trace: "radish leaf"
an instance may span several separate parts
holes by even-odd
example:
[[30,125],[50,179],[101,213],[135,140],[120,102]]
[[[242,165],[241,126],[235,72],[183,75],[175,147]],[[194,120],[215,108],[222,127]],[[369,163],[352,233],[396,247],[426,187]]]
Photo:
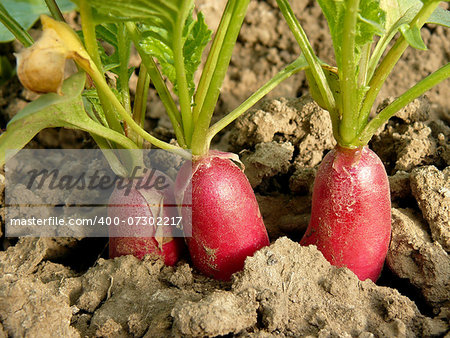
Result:
[[[356,64],[359,60],[361,46],[371,42],[375,34],[382,35],[384,31],[384,26],[386,18],[386,13],[379,7],[379,1],[373,0],[361,0],[360,7],[361,10],[358,16],[356,36],[355,54],[357,59],[353,60]],[[343,31],[346,8],[346,4],[344,1],[334,0],[318,0],[320,6],[328,22],[335,52],[336,62],[339,68],[342,64],[341,55],[341,50],[343,35]]]
[[[108,125],[106,121],[105,113],[98,94],[97,90],[93,89],[88,89],[83,91],[82,96],[85,103],[87,103],[86,108],[86,112],[95,120],[104,125]],[[119,101],[121,99],[120,94],[116,88],[111,87],[111,90]],[[121,121],[123,120],[116,110],[114,111],[114,115],[117,120]]]
[[[380,6],[386,13],[386,30],[390,29],[400,18],[406,19],[407,23],[410,23],[414,17],[419,11],[423,7],[423,2],[419,0],[380,0]],[[435,10],[427,20],[426,22],[428,23],[440,25],[446,27],[450,27],[450,11],[446,10],[441,7],[437,7]]]
[[440,25],[445,27],[450,28],[450,11],[445,9],[441,7],[437,7],[436,9],[428,19],[427,22],[428,23]]
[[[183,55],[184,53],[186,72],[187,70],[188,84],[191,91],[192,89],[191,96],[195,88],[194,83],[194,74],[201,62],[203,51],[207,44],[211,40],[212,31],[208,29],[208,27],[205,22],[203,13],[199,12],[197,15],[197,21],[194,22],[192,29],[185,43],[184,48]],[[186,62],[187,59],[190,62]]]
[[[196,22],[192,19],[192,10],[186,20],[183,32],[183,42],[184,40],[183,53],[189,92],[192,98],[195,90],[194,78],[194,74],[200,64],[203,51],[211,37],[211,33],[206,24],[202,13],[198,13]],[[141,42],[141,46],[146,53],[156,58],[159,62],[163,73],[174,86],[174,91],[178,93],[173,45],[173,37],[169,29],[161,26],[153,25],[145,25],[141,28],[144,30],[142,34],[144,39]]]
[[380,36],[384,34],[385,30],[384,29],[386,18],[386,13],[381,9],[379,5],[379,1],[375,0],[362,0],[360,9],[361,11],[358,20],[357,25],[356,44],[362,46],[373,41],[373,36],[376,35]]
[[15,149],[16,151],[8,152],[7,156],[12,156],[21,149],[40,131],[46,128],[59,127],[71,128],[86,131],[101,138],[112,140],[118,144],[125,148],[136,148],[135,144],[125,136],[105,127],[91,119],[85,111],[81,95],[84,88],[86,77],[85,72],[79,72],[65,81],[62,88],[63,96],[52,93],[43,95],[36,100],[30,103],[9,121],[6,131],[0,135],[0,166],[4,163],[7,149]]
[[88,4],[95,10],[96,19],[108,22],[127,21],[152,21],[156,19],[166,22],[171,22],[176,17],[183,0],[173,0],[169,1],[165,0],[116,0],[112,1],[108,0],[87,0]]
[[[416,27],[411,27],[408,25],[423,6],[423,2],[419,0],[382,0],[379,5],[387,12],[387,22],[386,29],[395,32],[398,28],[410,46],[422,50],[426,50],[427,48],[421,37],[420,30]],[[430,17],[428,18],[426,22],[443,26],[450,27],[450,12],[441,7],[437,7]]]
[[[427,49],[420,35],[420,30],[416,27],[411,28],[409,24],[424,4],[419,0],[380,0],[380,6],[386,13],[386,24],[385,28],[388,33],[382,38],[382,45],[379,46],[380,52],[384,51],[387,46],[387,44],[393,37],[398,30],[401,32],[405,39],[412,47],[423,50]],[[431,23],[448,27],[450,26],[450,12],[438,6],[436,9],[428,19],[426,23]]]
[[[117,24],[111,23],[104,23],[96,27],[96,31],[97,37],[103,40],[109,44],[114,48],[114,52],[111,54],[107,54],[103,47],[100,48],[99,51],[103,66],[104,71],[110,71],[115,74],[119,75],[119,67],[121,62],[128,62],[125,60],[121,61],[118,52],[118,29]],[[133,67],[129,69],[128,75],[130,78],[135,68]],[[126,42],[129,44],[129,41]]]
[[427,48],[421,37],[420,30],[417,26],[413,26],[411,29],[407,24],[400,26],[400,30],[403,36],[410,46],[414,47],[414,48],[422,50],[426,50]]
[[[105,22],[124,21],[134,21],[140,24],[139,27],[142,38],[140,44],[144,52],[158,60],[163,73],[174,86],[175,93],[179,95],[178,88],[179,75],[176,71],[176,65],[183,64],[186,78],[188,95],[192,98],[195,89],[194,80],[194,73],[200,63],[203,51],[211,36],[211,32],[206,26],[203,15],[199,13],[196,21],[192,17],[194,0],[118,0],[114,1],[104,0],[87,0],[96,13],[96,20]],[[182,44],[181,49],[175,45],[181,40]],[[179,61],[175,55],[181,56],[185,60]],[[179,27],[184,27],[180,31]]]

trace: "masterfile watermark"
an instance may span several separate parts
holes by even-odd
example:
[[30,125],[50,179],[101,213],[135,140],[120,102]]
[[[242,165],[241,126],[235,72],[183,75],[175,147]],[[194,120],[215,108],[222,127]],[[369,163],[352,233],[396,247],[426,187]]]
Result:
[[[186,197],[183,203],[175,200],[174,183],[178,170],[185,160],[163,150],[101,150],[97,149],[79,150],[37,150],[25,149],[20,151],[5,164],[5,224],[6,236],[13,237],[23,236],[70,237],[151,237],[163,233],[171,237],[191,236],[190,216],[185,220],[180,216],[183,209],[183,215],[189,214],[191,206],[185,202],[191,199]],[[114,191],[115,199],[109,200]]]
[[[59,169],[54,169],[50,171],[46,169],[37,170],[33,169],[27,172],[29,176],[29,180],[26,185],[27,189],[32,189],[34,185],[38,189],[43,189],[44,187],[50,191],[59,190],[85,190],[90,191],[99,190],[107,190],[114,188],[120,190],[124,190],[125,196],[128,196],[132,189],[141,190],[147,190],[151,189],[162,190],[167,189],[170,185],[167,181],[166,176],[158,175],[156,169],[152,169],[144,168],[140,166],[135,166],[129,177],[123,177],[116,175],[105,174],[105,171],[96,170],[92,175],[88,175],[85,171],[78,176],[70,175],[66,174],[62,175]],[[134,180],[137,183],[133,184]]]

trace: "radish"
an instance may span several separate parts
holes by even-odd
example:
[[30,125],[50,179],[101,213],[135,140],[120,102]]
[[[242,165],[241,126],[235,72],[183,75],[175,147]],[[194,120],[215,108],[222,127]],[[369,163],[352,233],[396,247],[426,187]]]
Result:
[[366,147],[353,149],[343,148],[338,146],[327,154],[319,167],[314,184],[312,204],[311,219],[305,234],[300,243],[304,245],[315,244],[331,264],[338,266],[345,266],[352,270],[361,280],[369,279],[376,280],[381,272],[388,248],[391,228],[391,217],[389,183],[383,164],[375,153]]
[[146,254],[152,257],[161,257],[167,266],[173,266],[178,262],[183,252],[182,248],[184,244],[181,238],[164,238],[165,242],[161,244],[153,237],[110,237],[109,242],[109,257],[113,258],[125,255],[132,255],[140,259],[144,258]]
[[[433,23],[448,25],[449,13],[438,8],[439,1],[429,1],[415,8],[412,3],[407,4],[400,1],[389,1],[381,2],[365,0],[334,1],[318,0],[329,26],[334,48],[337,67],[328,66],[315,55],[304,31],[294,14],[287,0],[276,0],[310,67],[306,71],[306,77],[313,97],[319,105],[330,113],[333,127],[333,134],[337,142],[336,148],[328,153],[319,167],[314,183],[310,223],[300,243],[304,245],[314,244],[331,264],[351,269],[361,280],[369,279],[376,281],[382,269],[389,245],[391,226],[390,193],[387,175],[381,161],[375,153],[368,149],[367,144],[378,128],[399,110],[429,89],[449,76],[450,63],[443,67],[408,90],[369,121],[371,110],[380,89],[393,67],[409,44],[420,49],[427,49],[420,37],[420,29],[434,11]],[[384,53],[398,31],[402,33],[389,51]],[[374,39],[374,35],[379,35],[379,39]]]
[[[179,145],[192,151],[192,165],[187,163],[181,168],[176,181],[177,202],[184,206],[181,211],[186,232],[186,240],[193,264],[200,272],[217,279],[228,280],[234,272],[242,269],[246,257],[251,255],[260,248],[269,244],[268,236],[252,189],[242,170],[233,161],[238,162],[237,155],[210,151],[210,144],[213,137],[242,114],[278,84],[292,74],[306,67],[306,63],[302,57],[290,64],[233,111],[211,126],[211,120],[236,40],[250,0],[230,0],[224,10],[221,22],[218,27],[197,86],[193,83],[192,69],[200,63],[200,59],[192,58],[202,55],[197,52],[187,58],[180,42],[190,40],[182,36],[183,30],[172,27],[166,27],[171,39],[162,41],[156,41],[153,37],[158,35],[161,29],[159,25],[148,39],[141,41],[139,27],[133,24],[127,24],[128,30],[146,68],[153,71],[150,75],[171,119],[175,134]],[[157,58],[164,73],[174,85],[175,94],[179,97],[179,111],[173,109],[175,105],[165,86],[155,72],[155,65],[151,57]],[[208,30],[202,27],[203,16],[199,14],[195,29],[190,30],[207,35]],[[182,19],[173,22],[181,21],[190,24],[191,20],[186,20],[191,5],[186,5],[178,13]],[[173,53],[173,60],[167,52],[161,53],[160,43],[163,42]],[[197,37],[195,41],[199,42],[208,40]],[[191,206],[191,215],[186,204]]]
[[[109,228],[110,237],[109,246],[109,254],[110,258],[126,255],[133,255],[141,260],[147,254],[156,257],[161,257],[166,265],[172,266],[178,261],[183,251],[184,245],[182,238],[172,237],[173,233],[170,223],[175,224],[178,214],[174,206],[175,202],[173,192],[173,182],[168,176],[161,172],[153,170],[150,175],[134,179],[131,183],[129,178],[121,188],[117,185],[110,197],[108,204],[108,216],[111,221]],[[153,183],[161,177],[168,186],[160,190]],[[164,219],[168,220],[169,226],[163,229],[158,229],[157,223],[163,223]],[[130,182],[131,186],[128,191],[126,187]],[[136,188],[143,183],[142,188]]]
[[211,151],[208,155],[197,158],[193,161],[191,174],[190,162],[186,162],[184,169],[180,170],[176,183],[177,194],[184,204],[191,204],[192,210],[184,207],[182,214],[185,224],[190,224],[192,228],[192,237],[187,237],[186,239],[192,261],[198,270],[207,275],[220,280],[228,280],[233,273],[242,269],[247,256],[251,256],[257,250],[269,244],[269,240],[255,196],[248,180],[240,167],[235,163],[237,155]]

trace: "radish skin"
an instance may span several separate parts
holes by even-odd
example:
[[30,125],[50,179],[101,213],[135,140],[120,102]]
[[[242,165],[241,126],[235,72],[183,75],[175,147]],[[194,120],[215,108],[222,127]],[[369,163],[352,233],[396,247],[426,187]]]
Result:
[[326,155],[318,170],[315,180],[312,201],[311,219],[305,234],[300,243],[304,245],[316,245],[330,263],[336,266],[347,267],[355,273],[361,280],[370,279],[375,282],[378,278],[382,269],[389,245],[391,229],[391,211],[390,194],[388,178],[383,164],[377,155],[366,146],[361,148],[349,149],[338,146]]
[[232,274],[242,269],[246,258],[262,247],[269,245],[269,238],[252,188],[242,169],[231,160],[232,154],[211,152],[208,156],[198,158],[193,161],[191,173],[190,162],[185,163],[178,175],[175,189],[185,204],[192,204],[192,213],[188,213],[188,209],[182,209],[183,223],[192,225],[192,237],[185,237],[193,264],[202,273],[219,280],[229,280]]
[[136,237],[111,237],[109,241],[109,257],[113,258],[125,255],[133,255],[139,259],[143,259],[147,255],[163,259],[166,266],[173,266],[178,262],[183,251],[183,243],[181,238],[173,238],[169,240],[169,242],[163,244],[160,250],[159,244],[154,237],[146,237],[142,238]]
[[[164,203],[164,205],[175,205],[175,200],[173,194],[173,181],[166,175],[157,170],[149,182],[149,187],[157,177],[164,177],[165,181],[169,183],[168,187],[160,191],[154,187],[147,189],[136,189],[137,180],[134,181],[132,188],[127,195],[125,189],[115,189],[111,195],[109,200],[108,215],[111,219],[118,218],[121,222],[118,227],[111,225],[109,228],[110,237],[109,242],[109,257],[113,258],[124,255],[132,255],[140,259],[147,255],[163,258],[165,265],[171,266],[177,263],[183,252],[184,246],[183,239],[178,237],[171,237],[171,228],[165,228],[165,232],[162,236],[155,232],[155,228],[151,226],[143,226],[144,219],[155,219],[158,217],[169,217],[169,219],[178,215],[175,207],[151,207],[152,204]],[[136,225],[130,224],[129,219]],[[147,179],[145,176],[143,182]],[[135,224],[139,221],[140,224]]]

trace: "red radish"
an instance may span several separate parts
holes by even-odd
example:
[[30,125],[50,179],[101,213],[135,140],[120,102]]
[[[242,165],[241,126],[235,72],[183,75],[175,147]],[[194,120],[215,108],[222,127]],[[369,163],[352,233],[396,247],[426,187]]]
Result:
[[234,163],[232,159],[239,161],[236,155],[211,151],[208,156],[199,157],[193,161],[191,174],[191,163],[187,161],[179,172],[176,182],[176,191],[185,205],[192,203],[192,213],[186,208],[182,209],[183,223],[192,225],[192,237],[185,237],[193,263],[199,271],[207,275],[220,280],[229,280],[233,273],[242,269],[246,258],[262,247],[269,245],[268,235],[252,188],[247,178],[240,167]]
[[[183,239],[178,237],[172,237],[172,228],[167,227],[161,232],[149,223],[158,221],[159,217],[168,217],[170,224],[179,215],[174,207],[175,201],[173,194],[173,182],[167,175],[155,170],[149,175],[145,176],[141,179],[134,179],[130,190],[115,188],[109,199],[108,215],[112,221],[109,230],[110,234],[109,249],[110,258],[126,255],[133,255],[141,260],[146,254],[162,257],[166,265],[172,266],[178,261],[183,251],[184,246]],[[152,186],[157,179],[162,177],[167,186],[159,191],[156,185]],[[114,219],[120,219],[120,224],[114,223]],[[139,189],[139,180],[142,184]],[[130,182],[126,181],[125,185]]]
[[311,219],[307,230],[300,243],[304,245],[315,244],[330,263],[337,266],[346,266],[356,274],[360,280],[370,279],[375,282],[380,274],[388,250],[391,228],[391,216],[389,182],[383,164],[376,154],[366,146],[355,149],[349,149],[338,146],[326,155],[318,170],[314,184]]
[[165,265],[172,266],[176,264],[180,258],[182,251],[183,243],[181,238],[169,238],[167,242],[162,245],[162,249],[160,249],[159,244],[155,238],[151,237],[111,237],[109,241],[109,257],[113,258],[125,255],[132,255],[140,259],[144,258],[145,255],[158,256],[164,260]]
[[[386,121],[414,100],[436,85],[448,78],[450,74],[450,63],[446,64],[417,83],[380,110],[373,109],[383,85],[408,45],[425,50],[426,46],[420,37],[420,28],[432,17],[438,17],[439,1],[423,1],[421,8],[408,18],[399,12],[392,11],[391,1],[371,1],[370,11],[364,1],[335,1],[317,0],[329,25],[333,44],[336,67],[328,66],[314,54],[312,46],[287,0],[276,0],[278,5],[292,32],[308,65],[305,72],[311,95],[318,105],[329,112],[334,136],[338,146],[326,156],[318,171],[313,192],[311,221],[301,244],[315,244],[333,265],[349,267],[362,281],[369,278],[375,282],[381,271],[389,244],[391,223],[390,208],[390,194],[387,176],[381,160],[366,147],[371,138]],[[408,34],[395,34],[405,26],[397,23],[406,19],[410,34],[414,34],[414,39],[407,37]],[[412,4],[403,4],[405,10],[413,10]],[[439,25],[446,26],[445,20],[435,20]]]

